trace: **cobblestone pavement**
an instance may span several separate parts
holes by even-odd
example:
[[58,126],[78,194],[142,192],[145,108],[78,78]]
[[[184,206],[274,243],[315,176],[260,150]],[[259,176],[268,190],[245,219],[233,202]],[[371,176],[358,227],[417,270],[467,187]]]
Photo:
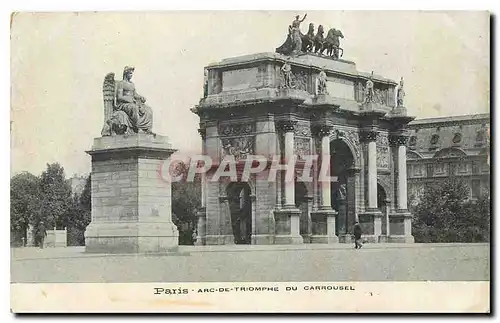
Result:
[[351,244],[331,245],[231,246],[209,246],[203,247],[181,246],[178,253],[152,255],[110,255],[85,253],[83,247],[54,248],[41,249],[35,248],[11,248],[11,282],[52,282],[56,283],[83,282],[196,282],[305,281],[396,281],[490,280],[490,269],[489,244],[367,244],[360,250],[355,250]]

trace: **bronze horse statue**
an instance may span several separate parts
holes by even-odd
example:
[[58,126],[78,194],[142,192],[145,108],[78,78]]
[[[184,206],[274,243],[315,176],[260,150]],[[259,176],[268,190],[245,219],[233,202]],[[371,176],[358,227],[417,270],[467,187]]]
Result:
[[301,34],[302,42],[302,52],[310,52],[313,50],[314,44],[314,37],[315,39],[314,30],[314,24],[310,22],[309,27],[307,34]]
[[335,59],[337,59],[343,55],[343,50],[340,46],[340,38],[344,38],[344,37],[341,31],[334,28],[333,28],[329,30],[322,49],[321,49],[320,53],[322,54],[322,52],[326,49],[327,51],[327,55],[332,57]]
[[314,38],[314,53],[320,53],[320,55],[323,51],[323,48],[325,40],[324,35],[324,29],[323,25],[320,25],[319,24],[317,33]]
[[[280,47],[276,48],[276,52],[286,55],[290,55],[295,52],[296,54],[301,52],[303,53],[312,52],[323,56],[326,49],[326,55],[334,59],[338,59],[343,56],[343,50],[340,46],[340,38],[344,38],[344,37],[341,31],[334,28],[329,30],[326,37],[324,37],[324,29],[323,25],[319,25],[316,35],[314,33],[314,24],[310,22],[307,34],[303,34],[299,31],[300,38],[297,42],[302,44],[295,44],[292,38],[292,33],[293,29],[291,25],[289,26],[288,31],[287,39]],[[300,46],[300,50],[298,53],[296,46]]]

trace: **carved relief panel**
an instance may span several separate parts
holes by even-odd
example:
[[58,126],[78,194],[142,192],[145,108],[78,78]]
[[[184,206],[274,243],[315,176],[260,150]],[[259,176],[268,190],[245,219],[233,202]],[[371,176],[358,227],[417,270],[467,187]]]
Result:
[[388,137],[386,133],[379,133],[377,136],[376,145],[377,143],[377,167],[379,168],[388,169],[389,167],[389,157],[390,159],[389,142]]
[[294,143],[294,152],[297,157],[298,160],[304,160],[306,156],[311,155],[311,139],[309,138],[304,138],[298,137],[300,138],[295,138]]
[[236,161],[244,159],[249,155],[254,154],[255,148],[254,123],[246,123],[242,124],[237,124],[219,125],[219,134],[222,145],[222,158],[228,155],[234,156]]
[[294,128],[294,152],[299,160],[303,160],[304,156],[311,155],[312,151],[311,150],[311,130],[310,126],[308,122],[298,122]]

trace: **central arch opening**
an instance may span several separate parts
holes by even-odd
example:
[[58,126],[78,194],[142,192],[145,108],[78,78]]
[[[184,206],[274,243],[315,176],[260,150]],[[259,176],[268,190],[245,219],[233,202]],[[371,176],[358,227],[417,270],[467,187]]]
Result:
[[251,189],[247,182],[234,182],[227,186],[227,195],[229,203],[229,207],[231,216],[231,223],[235,244],[251,244],[252,224],[252,212]]
[[295,203],[297,208],[301,211],[300,216],[300,234],[303,238],[306,243],[310,243],[310,234],[309,230],[310,226],[309,205],[308,191],[306,185],[302,182],[295,182]]
[[377,203],[378,207],[382,214],[382,226],[381,231],[382,235],[386,235],[387,233],[387,222],[386,213],[388,205],[387,204],[387,195],[385,190],[382,185],[381,186],[378,182],[377,187]]
[[350,225],[349,214],[355,214],[355,206],[348,203],[353,200],[351,197],[354,193],[354,179],[353,174],[351,171],[354,165],[354,158],[348,145],[342,140],[336,139],[330,142],[330,152],[331,156],[330,165],[330,176],[337,176],[337,182],[331,182],[331,196],[332,208],[338,212],[336,223],[336,235],[342,235],[347,234]]

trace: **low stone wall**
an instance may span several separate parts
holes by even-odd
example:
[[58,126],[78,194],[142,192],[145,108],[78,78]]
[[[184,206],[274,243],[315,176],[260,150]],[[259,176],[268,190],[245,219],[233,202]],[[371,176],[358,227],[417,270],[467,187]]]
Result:
[[44,247],[66,247],[67,245],[67,229],[65,228],[62,230],[58,230],[55,228],[52,230],[47,230],[46,232],[46,236],[44,240]]

